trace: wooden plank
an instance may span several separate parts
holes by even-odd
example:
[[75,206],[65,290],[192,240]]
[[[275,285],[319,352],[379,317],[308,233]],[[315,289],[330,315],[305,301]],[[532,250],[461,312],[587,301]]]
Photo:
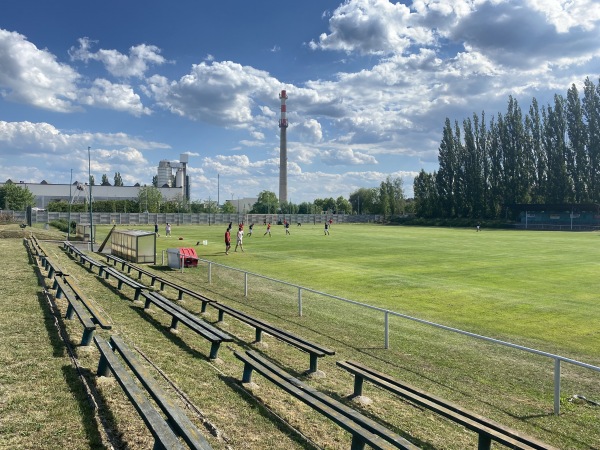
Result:
[[[331,406],[337,402],[329,398],[317,398],[313,392],[302,389],[297,385],[290,382],[291,377],[280,369],[276,368],[270,364],[265,364],[266,360],[259,357],[256,353],[248,351],[244,354],[235,351],[234,355],[246,364],[250,366],[264,377],[301,401],[316,410],[353,435],[353,448],[363,448],[365,443],[376,449],[398,449],[415,450],[419,448],[397,434],[396,434],[375,423],[349,407],[337,408]],[[360,417],[364,418],[364,423],[373,422],[373,429],[369,430],[361,423],[356,422]],[[387,436],[393,443],[376,433],[376,428]],[[350,411],[354,412],[349,416]]]
[[215,334],[210,331],[213,327],[197,318],[194,320],[175,309],[171,302],[164,302],[156,298],[147,291],[142,291],[141,295],[145,297],[147,302],[153,303],[172,317],[171,329],[174,329],[180,321],[190,329],[211,342],[211,347],[209,355],[210,359],[216,359],[218,356],[218,352],[223,341],[231,341],[233,338],[219,330],[219,334]]
[[98,310],[95,304],[83,293],[79,287],[70,276],[66,276],[64,279],[65,284],[68,285],[75,295],[88,310],[91,314],[93,319],[101,328],[106,329],[111,329],[112,325],[108,321]]
[[56,286],[57,294],[57,298],[60,298],[63,294],[69,303],[66,315],[66,319],[71,320],[73,311],[76,314],[83,326],[84,330],[80,345],[83,346],[88,346],[91,342],[96,326],[89,312],[69,288],[68,290],[60,277],[55,277],[54,284]]
[[119,352],[124,360],[162,410],[170,420],[171,425],[175,427],[177,432],[191,448],[199,450],[207,450],[212,448],[206,439],[180,408],[175,403],[165,392],[156,381],[149,373],[145,367],[141,365],[138,359],[135,355],[127,346],[120,337],[112,335],[111,339],[112,347]]
[[195,323],[221,340],[226,341],[232,341],[233,339],[230,335],[208,323],[184,308],[167,299],[159,294],[158,293],[146,291],[146,298],[150,297],[157,300],[160,303],[154,302],[159,307],[159,303],[169,308],[173,311],[175,311],[183,317],[194,323]]
[[185,448],[179,440],[175,433],[169,426],[164,419],[152,405],[149,399],[145,394],[143,390],[138,387],[134,380],[125,369],[112,350],[107,341],[97,335],[94,340],[99,350],[108,363],[110,369],[142,419],[154,437],[164,448],[171,449],[184,450]]
[[503,426],[484,417],[466,410],[457,405],[451,403],[427,393],[421,390],[405,384],[391,377],[354,361],[337,361],[338,366],[379,386],[397,395],[409,400],[480,434],[486,435],[498,442],[511,448],[528,450],[532,449],[543,450],[553,450],[553,447],[516,431]]
[[285,330],[276,327],[260,319],[255,318],[245,313],[218,302],[212,302],[210,305],[219,310],[226,312],[230,315],[257,328],[261,329],[267,333],[300,349],[306,352],[315,354],[319,356],[334,355],[335,351],[319,345],[308,340]]

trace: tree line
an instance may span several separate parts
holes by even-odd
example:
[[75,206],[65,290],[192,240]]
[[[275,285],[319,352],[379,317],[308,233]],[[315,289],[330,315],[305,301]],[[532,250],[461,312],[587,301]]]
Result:
[[439,169],[431,173],[421,171],[414,181],[414,208],[417,216],[427,218],[455,218],[496,219],[506,217],[512,204],[530,204],[600,203],[600,85],[596,85],[587,77],[584,83],[582,99],[575,84],[569,88],[566,97],[555,93],[553,103],[540,108],[534,97],[525,116],[516,99],[510,95],[506,114],[499,113],[486,123],[485,112],[453,123],[446,117],[438,153]]
[[385,181],[382,181],[379,187],[369,188],[360,188],[349,195],[349,200],[340,195],[336,200],[332,197],[326,198],[318,198],[311,202],[304,202],[297,204],[289,202],[279,202],[275,193],[268,191],[261,191],[249,214],[258,214],[280,213],[289,214],[320,214],[324,212],[331,214],[369,214],[389,216],[403,214],[406,208],[406,201],[403,188],[403,181],[401,177],[395,178],[387,177]]

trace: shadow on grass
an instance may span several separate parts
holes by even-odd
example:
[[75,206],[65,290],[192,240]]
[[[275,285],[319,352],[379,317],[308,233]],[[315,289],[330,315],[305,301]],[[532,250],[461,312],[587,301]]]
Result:
[[[63,366],[62,370],[64,379],[72,394],[74,399],[78,402],[81,416],[81,420],[90,449],[104,449],[105,447],[93,412],[94,406],[81,382],[78,372],[73,366]],[[115,423],[111,412],[105,409],[101,413],[105,420],[111,423]],[[91,372],[86,369],[81,369],[82,376],[86,377],[88,381],[92,378]],[[110,443],[119,448],[123,448],[123,444],[119,442],[115,442],[112,438]],[[96,397],[97,402],[99,393]]]
[[[143,306],[138,306],[131,304],[130,308],[142,318],[153,326],[167,339],[173,344],[184,350],[194,357],[207,361],[211,361],[208,355],[202,353],[188,345],[182,338],[170,331],[169,326],[164,325],[152,315],[159,311],[154,309],[150,312],[144,310]],[[210,349],[210,342],[206,341],[209,347]],[[168,316],[165,312],[164,314]]]
[[240,384],[240,381],[233,377],[221,375],[220,379],[233,390],[245,401],[252,406],[256,408],[260,415],[275,424],[278,430],[285,433],[295,442],[299,444],[305,449],[309,449],[313,450],[322,448],[308,438],[269,408],[265,403],[261,401],[259,397],[254,396]]
[[134,301],[132,297],[134,293],[133,289],[131,287],[131,297],[127,295],[126,294],[123,290],[124,289],[118,289],[118,287],[112,284],[106,279],[103,277],[101,277],[96,274],[98,280],[100,280],[104,285],[107,288],[114,294],[123,300],[132,302]]
[[[385,420],[380,416],[375,415],[367,409],[351,402],[352,395],[345,397],[340,395],[334,391],[330,390],[323,390],[322,393],[343,404],[355,410],[364,416],[383,426],[389,430],[408,440],[412,443],[416,445],[421,449],[426,450],[434,450],[438,448],[425,441],[415,438],[401,429]],[[409,407],[415,407],[414,405],[407,401],[400,400]]]
[[[81,422],[91,449],[101,449],[105,448],[94,414],[94,407],[80,378],[77,369],[71,365],[62,366],[63,377],[68,388],[79,405],[79,410],[81,414]],[[40,308],[44,315],[44,324],[48,337],[49,342],[52,347],[52,353],[54,357],[65,358],[67,348],[69,336],[66,332],[64,320],[56,303],[54,297],[46,292],[38,292],[37,297]],[[45,289],[45,278],[36,262],[30,255],[30,261],[32,265],[32,269],[38,280],[38,284]],[[89,371],[82,369],[82,374]]]
[[[52,347],[52,353],[54,357],[64,357],[66,354],[66,346],[61,336],[61,332],[64,333],[64,324],[59,309],[54,301],[53,297],[49,294],[48,295],[44,292],[38,292],[37,297],[40,308],[43,314],[43,321],[50,344]],[[45,288],[43,276],[39,272],[38,268],[33,268],[41,287]],[[56,320],[58,323],[58,329],[57,327]]]

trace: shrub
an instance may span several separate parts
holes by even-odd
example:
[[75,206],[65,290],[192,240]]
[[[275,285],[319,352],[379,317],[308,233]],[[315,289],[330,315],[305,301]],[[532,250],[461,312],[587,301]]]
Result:
[[[68,231],[68,221],[65,219],[58,219],[50,222],[50,225],[58,229],[63,232],[67,233]],[[76,223],[75,221],[71,221],[71,232],[73,233],[76,229]]]

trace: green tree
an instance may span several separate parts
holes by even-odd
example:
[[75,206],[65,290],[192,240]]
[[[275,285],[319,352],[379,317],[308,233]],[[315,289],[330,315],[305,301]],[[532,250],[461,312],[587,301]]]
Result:
[[270,191],[263,191],[259,193],[257,200],[254,204],[250,213],[253,214],[270,214],[277,213],[279,203],[276,194]]
[[350,202],[346,199],[341,196],[336,199],[336,210],[338,214],[351,214],[352,212],[352,206]]
[[0,189],[0,205],[1,209],[18,210],[23,210],[28,206],[35,206],[35,196],[31,193],[27,187],[22,187],[11,182],[7,182]]
[[[159,189],[158,189],[153,186],[144,186],[139,188],[137,199],[139,206],[139,212],[146,212],[144,211],[155,213],[159,212],[160,205],[164,203],[162,195]],[[176,211],[169,211],[172,212],[178,212]]]
[[422,169],[419,174],[415,177],[413,184],[414,194],[414,211],[417,216],[427,218],[433,218],[438,216],[438,190],[435,184],[437,176],[435,172],[432,174],[427,173]]
[[158,176],[156,175],[155,174],[152,178],[152,186],[157,187],[158,187]]
[[103,174],[102,177],[101,185],[104,186],[110,186],[110,183],[106,174]]
[[583,109],[576,85],[573,83],[567,94],[566,115],[569,144],[567,148],[567,163],[570,177],[573,181],[574,195],[575,202],[582,202],[589,201],[588,190],[588,177],[589,171],[588,167],[589,161],[586,150],[587,136],[587,129],[584,123],[583,116]]
[[539,107],[536,99],[533,97],[528,116],[526,120],[526,127],[530,140],[530,144],[533,155],[533,164],[535,168],[533,172],[531,192],[532,192],[532,201],[535,203],[544,203],[547,179],[547,155],[544,150],[543,145],[543,131]]
[[386,215],[397,215],[403,213],[405,201],[403,189],[403,182],[401,178],[392,179],[388,176],[385,181],[381,183],[379,190],[379,213]]
[[114,179],[114,186],[124,186],[122,178],[120,172],[115,172]]
[[336,202],[331,196],[330,198],[324,199],[316,199],[314,200],[314,204],[317,208],[317,213],[326,212],[331,213],[336,211],[336,206],[337,208]]
[[490,218],[498,218],[502,210],[504,194],[504,186],[503,182],[504,178],[504,169],[502,161],[502,148],[500,140],[500,127],[496,121],[492,118],[489,129],[489,139],[488,154],[490,171],[488,179],[489,189],[489,193],[487,205],[487,210]]
[[218,212],[218,209],[216,201],[212,200],[213,201],[210,200],[206,202],[206,204],[205,208],[206,212],[210,214]]
[[206,204],[197,200],[194,200],[190,202],[190,211],[193,213],[204,213],[207,211],[206,208]]
[[94,184],[95,186],[95,180],[94,175],[90,175],[89,179],[89,181],[90,179],[89,184],[93,186]]
[[312,214],[313,212],[314,205],[311,203],[307,202],[303,202],[298,205],[298,214]]
[[587,138],[588,172],[587,177],[591,201],[600,202],[600,79],[598,85],[594,87],[594,83],[587,77],[584,83],[583,113],[587,126]]
[[358,214],[375,214],[379,211],[378,204],[378,188],[361,188],[351,194],[349,198],[353,210]]
[[546,202],[551,203],[562,203],[572,201],[571,195],[572,191],[571,182],[567,168],[566,151],[567,153],[566,132],[565,102],[563,97],[556,93],[554,107],[549,106],[542,111],[542,115],[544,124],[544,143],[548,161],[548,178],[546,198]]
[[237,212],[235,205],[231,202],[230,201],[226,201],[223,205],[221,209],[221,212],[225,214],[232,214]]
[[436,184],[438,191],[438,196],[441,210],[440,211],[444,216],[451,217],[455,214],[456,192],[456,188],[458,177],[457,170],[458,162],[458,158],[456,146],[450,119],[446,118],[443,130],[443,137],[438,152],[438,157],[439,169],[437,173]]

